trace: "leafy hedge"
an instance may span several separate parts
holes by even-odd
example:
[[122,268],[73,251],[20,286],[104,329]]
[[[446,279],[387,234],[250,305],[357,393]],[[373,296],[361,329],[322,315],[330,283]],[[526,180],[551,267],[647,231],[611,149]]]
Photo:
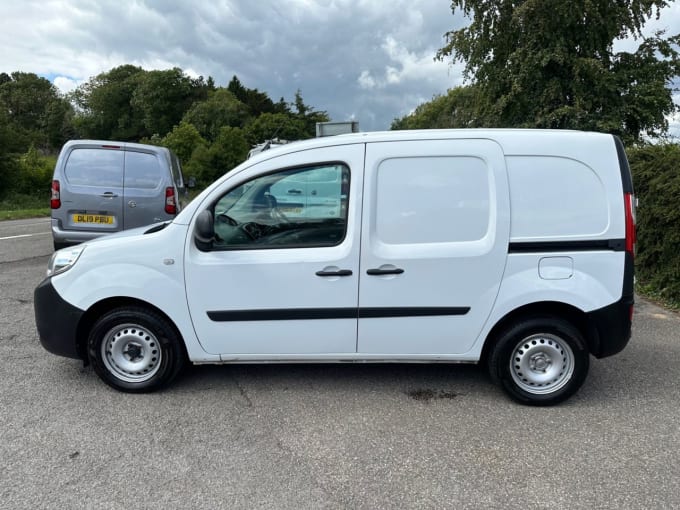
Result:
[[635,191],[639,201],[637,212],[637,230],[638,238],[636,260],[636,275],[642,290],[676,304],[680,303],[680,145],[667,143],[656,145],[650,145],[628,150],[628,156],[633,175]]

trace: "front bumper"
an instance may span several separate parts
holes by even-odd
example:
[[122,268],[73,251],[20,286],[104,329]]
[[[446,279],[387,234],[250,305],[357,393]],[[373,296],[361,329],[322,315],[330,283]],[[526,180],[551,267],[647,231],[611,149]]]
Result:
[[77,328],[84,311],[72,305],[64,300],[53,287],[51,278],[45,278],[34,291],[34,302],[35,320],[41,344],[49,352],[61,356],[78,359],[82,359],[82,355],[79,353],[77,341]]

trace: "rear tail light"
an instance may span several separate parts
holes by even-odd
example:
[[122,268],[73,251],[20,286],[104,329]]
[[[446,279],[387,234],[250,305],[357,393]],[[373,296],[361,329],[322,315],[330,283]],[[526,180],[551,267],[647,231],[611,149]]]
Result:
[[165,194],[165,212],[168,214],[177,214],[177,206],[175,192],[174,187],[167,187]]
[[60,208],[61,204],[60,195],[60,184],[58,180],[53,180],[51,187],[51,194],[50,205],[51,209],[56,209]]
[[624,193],[625,217],[625,247],[626,251],[634,255],[635,251],[636,237],[635,209],[636,205],[635,201],[636,201],[634,194],[630,193]]

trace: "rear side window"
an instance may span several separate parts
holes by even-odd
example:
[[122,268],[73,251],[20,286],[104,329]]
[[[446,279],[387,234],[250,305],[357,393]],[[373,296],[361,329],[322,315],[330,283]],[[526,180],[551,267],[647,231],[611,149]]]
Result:
[[76,148],[71,151],[65,166],[65,178],[71,185],[90,186],[123,187],[123,165],[124,151],[96,148]]
[[160,162],[156,155],[142,152],[126,151],[125,156],[125,178],[124,180],[126,188],[148,189],[154,189],[159,186],[161,179],[161,169]]

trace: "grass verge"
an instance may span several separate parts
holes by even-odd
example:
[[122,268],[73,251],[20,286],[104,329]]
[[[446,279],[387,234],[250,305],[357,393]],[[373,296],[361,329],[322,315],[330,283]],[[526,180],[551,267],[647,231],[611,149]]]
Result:
[[680,311],[680,301],[663,295],[663,294],[651,286],[638,283],[636,286],[636,293],[648,300],[653,302],[667,309],[674,311]]
[[47,198],[43,195],[39,196],[19,194],[11,194],[0,199],[0,220],[8,220],[50,216],[50,210]]

